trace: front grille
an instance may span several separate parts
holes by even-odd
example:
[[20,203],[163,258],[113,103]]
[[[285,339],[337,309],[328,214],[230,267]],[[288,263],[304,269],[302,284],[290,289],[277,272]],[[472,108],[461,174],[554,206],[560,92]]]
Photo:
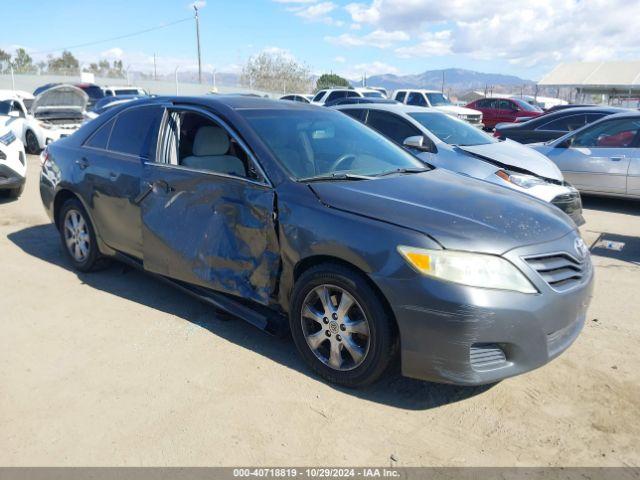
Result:
[[479,115],[467,115],[466,120],[471,123],[479,123],[481,119],[481,116]]
[[531,257],[525,259],[528,264],[541,276],[550,287],[557,291],[566,291],[580,284],[586,272],[588,265],[586,261],[579,261],[570,255],[563,253],[556,253],[547,255]]
[[506,362],[506,357],[504,351],[496,344],[483,344],[480,343],[470,346],[470,362],[472,367],[477,370],[488,370],[500,367]]

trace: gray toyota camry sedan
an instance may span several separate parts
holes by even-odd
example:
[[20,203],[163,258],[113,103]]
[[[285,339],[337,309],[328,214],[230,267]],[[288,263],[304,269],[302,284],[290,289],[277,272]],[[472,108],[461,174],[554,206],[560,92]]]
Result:
[[111,259],[141,268],[221,310],[232,313],[275,335],[290,331],[300,355],[315,372],[331,382],[358,387],[377,380],[398,355],[404,376],[468,385],[493,382],[540,367],[564,351],[581,333],[592,290],[593,272],[588,251],[573,223],[560,210],[538,199],[425,164],[380,135],[339,112],[302,104],[239,96],[148,98],[116,107],[85,125],[73,135],[52,144],[43,152],[40,191],[45,208],[59,231],[63,251],[75,269],[90,272]]

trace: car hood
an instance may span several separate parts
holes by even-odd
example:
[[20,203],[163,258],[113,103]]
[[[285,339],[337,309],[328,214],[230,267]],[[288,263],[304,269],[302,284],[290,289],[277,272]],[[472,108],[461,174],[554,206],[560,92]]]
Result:
[[58,85],[46,90],[35,97],[31,109],[32,114],[36,117],[41,117],[45,116],[51,118],[59,116],[65,116],[71,113],[80,114],[85,111],[89,98],[85,92],[79,88],[71,85]]
[[514,248],[548,241],[562,237],[575,229],[569,218],[557,208],[535,198],[517,193],[502,187],[440,169],[436,169],[423,173],[397,176],[373,180],[332,182],[317,182],[310,185],[320,200],[327,206],[400,226],[424,233],[448,249],[501,254]]
[[471,109],[466,107],[462,107],[453,105],[445,105],[441,106],[432,107],[448,114],[455,115],[461,114],[464,115],[477,115],[482,113],[476,110]]
[[557,165],[541,153],[533,149],[511,140],[505,140],[505,141],[481,145],[469,146],[459,146],[460,149],[473,154],[496,162],[506,166],[515,167],[520,170],[524,170],[534,175],[558,181],[564,181],[563,176]]

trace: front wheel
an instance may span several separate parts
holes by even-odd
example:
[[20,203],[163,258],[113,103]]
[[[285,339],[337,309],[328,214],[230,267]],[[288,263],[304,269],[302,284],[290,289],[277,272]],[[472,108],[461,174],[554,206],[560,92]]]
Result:
[[30,154],[39,154],[41,150],[38,140],[34,132],[28,129],[25,136],[25,144],[26,142],[25,148],[26,152]]
[[328,381],[350,387],[360,387],[374,382],[383,374],[394,357],[397,348],[395,323],[376,292],[361,275],[350,269],[339,265],[327,264],[311,268],[299,278],[293,292],[290,316],[290,325],[294,342],[301,355],[313,370]]

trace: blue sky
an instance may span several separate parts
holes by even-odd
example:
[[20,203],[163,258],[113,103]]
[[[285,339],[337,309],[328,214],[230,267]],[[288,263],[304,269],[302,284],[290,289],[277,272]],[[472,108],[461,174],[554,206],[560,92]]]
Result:
[[[630,18],[640,18],[640,3],[620,0],[492,0],[453,0],[446,2],[431,0],[236,0],[201,0],[201,40],[205,70],[237,71],[247,58],[264,50],[281,51],[308,65],[314,73],[334,71],[356,79],[363,73],[419,73],[428,69],[458,67],[488,72],[513,74],[536,80],[560,61],[638,58],[640,54]],[[23,45],[38,61],[53,49],[122,35],[192,16],[188,0],[20,0],[4,5],[10,12],[11,22],[5,20],[0,38],[0,47],[10,50]],[[159,71],[170,72],[178,64],[182,70],[195,67],[195,30],[192,22],[185,22],[145,34],[71,50],[82,62],[119,58],[133,70],[150,70],[154,52],[158,57]]]

